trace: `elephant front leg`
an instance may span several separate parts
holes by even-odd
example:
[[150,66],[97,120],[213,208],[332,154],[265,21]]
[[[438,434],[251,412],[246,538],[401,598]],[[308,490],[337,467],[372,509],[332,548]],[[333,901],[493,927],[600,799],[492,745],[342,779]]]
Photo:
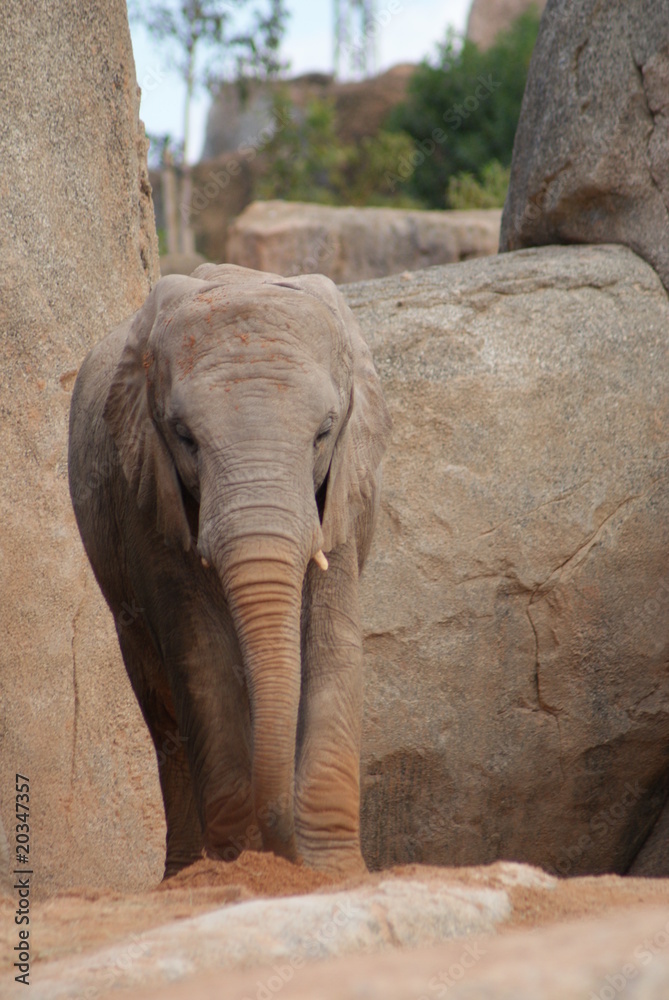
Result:
[[213,859],[231,861],[246,849],[260,849],[261,842],[253,808],[251,776],[249,712],[241,675],[227,666],[230,662],[228,655],[216,656],[221,650],[206,650],[207,642],[203,636],[199,656],[187,662],[177,686],[180,728],[187,735],[187,750],[202,829],[205,855]]
[[159,777],[166,818],[166,854],[164,878],[169,878],[202,857],[203,842],[202,829],[194,797],[184,738],[181,734],[171,704],[171,698],[164,681],[160,662],[154,652],[148,631],[137,621],[130,630],[117,626],[119,641],[126,668],[156,750]]
[[191,776],[183,741],[174,718],[165,715],[165,725],[154,731],[154,727],[150,727],[157,754],[160,781],[165,808],[167,827],[164,878],[169,878],[202,857],[203,843],[202,831],[193,794]]
[[165,761],[160,771],[164,789],[169,778],[169,795],[164,798],[168,823],[168,853],[166,869],[170,869],[181,827],[199,829],[199,850],[215,860],[232,861],[244,850],[261,848],[261,838],[254,810],[251,775],[251,732],[248,695],[241,654],[230,615],[215,580],[203,579],[198,562],[196,573],[188,565],[189,554],[184,565],[165,563],[164,578],[170,581],[171,587],[154,585],[141,594],[141,604],[146,607],[161,653],[162,674],[168,686],[179,736],[179,747],[172,753],[164,750]]
[[350,874],[366,871],[360,848],[360,753],[362,718],[362,647],[358,605],[358,570],[355,546],[350,543],[328,556],[329,568],[325,572],[312,562],[309,566],[304,595],[302,648],[303,671],[299,721],[296,778],[295,817],[299,856],[311,867]]

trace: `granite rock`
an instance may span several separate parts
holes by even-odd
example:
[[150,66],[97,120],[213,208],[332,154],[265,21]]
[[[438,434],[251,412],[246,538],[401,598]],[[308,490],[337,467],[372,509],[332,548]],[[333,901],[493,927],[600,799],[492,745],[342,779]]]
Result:
[[15,850],[15,772],[30,778],[30,835],[39,893],[74,882],[133,886],[155,881],[160,871],[163,831],[155,758],[125,675],[111,621],[81,546],[70,502],[67,480],[67,436],[70,395],[78,367],[92,344],[140,305],[159,274],[157,244],[146,164],[147,142],[138,116],[139,102],[125,2],[60,0],[32,5],[6,0],[0,19],[0,252],[1,429],[0,517],[0,760],[3,778],[0,784],[0,854],[9,854],[0,877],[7,880]]
[[666,431],[669,421],[669,301],[654,270],[625,247],[536,248],[346,287],[344,293],[369,342],[395,427],[385,459],[382,504],[373,547],[361,581],[366,681],[362,775],[363,853],[372,868],[410,860],[449,865],[479,864],[503,858],[545,866],[562,874],[626,872],[656,822],[666,801],[669,773],[669,690],[665,679],[669,644],[669,500]]
[[544,13],[530,68],[515,139],[510,184],[503,215],[500,243],[501,251],[552,244],[621,243],[631,248],[654,267],[665,285],[669,288],[669,27],[669,6],[644,0],[604,6],[592,0],[549,0]]

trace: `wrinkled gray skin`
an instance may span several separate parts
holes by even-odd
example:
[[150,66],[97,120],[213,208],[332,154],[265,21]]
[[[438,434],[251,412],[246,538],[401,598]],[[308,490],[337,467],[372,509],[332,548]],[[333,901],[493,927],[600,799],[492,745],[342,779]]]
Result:
[[[203,265],[193,275],[162,278],[141,309],[89,353],[77,378],[71,407],[69,468],[72,499],[83,542],[115,621],[126,668],[155,745],[167,822],[166,877],[202,855],[232,860],[243,848],[265,849],[328,871],[362,870],[359,839],[359,764],[362,700],[358,576],[370,543],[377,501],[379,465],[389,432],[389,419],[369,354],[346,303],[329,280],[318,275],[288,279],[232,266]],[[324,549],[330,566],[323,570],[312,557]]]

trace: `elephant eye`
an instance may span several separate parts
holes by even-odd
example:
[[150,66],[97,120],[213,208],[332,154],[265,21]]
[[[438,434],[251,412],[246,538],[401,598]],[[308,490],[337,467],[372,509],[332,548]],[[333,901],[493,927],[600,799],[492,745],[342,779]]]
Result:
[[175,426],[175,432],[181,443],[182,443],[191,450],[195,450],[196,444],[192,435],[186,426],[181,423],[177,423]]
[[317,446],[323,442],[329,435],[332,429],[333,423],[333,419],[329,416],[321,427],[314,440],[314,446]]

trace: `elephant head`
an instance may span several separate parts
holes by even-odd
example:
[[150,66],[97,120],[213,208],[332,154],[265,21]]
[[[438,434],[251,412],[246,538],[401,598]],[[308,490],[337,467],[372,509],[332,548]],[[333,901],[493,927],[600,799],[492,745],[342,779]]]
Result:
[[311,559],[327,574],[327,554],[354,540],[360,563],[364,559],[378,467],[389,432],[389,419],[370,356],[352,315],[333,283],[319,275],[287,279],[228,265],[204,265],[190,277],[172,276],[161,280],[134,319],[106,401],[104,417],[116,446],[132,496],[166,544],[188,552],[194,573],[216,574],[234,623],[243,658],[252,720],[252,781],[254,802],[264,846],[288,857],[295,857],[293,798],[296,738],[301,679],[301,608],[304,577]]

